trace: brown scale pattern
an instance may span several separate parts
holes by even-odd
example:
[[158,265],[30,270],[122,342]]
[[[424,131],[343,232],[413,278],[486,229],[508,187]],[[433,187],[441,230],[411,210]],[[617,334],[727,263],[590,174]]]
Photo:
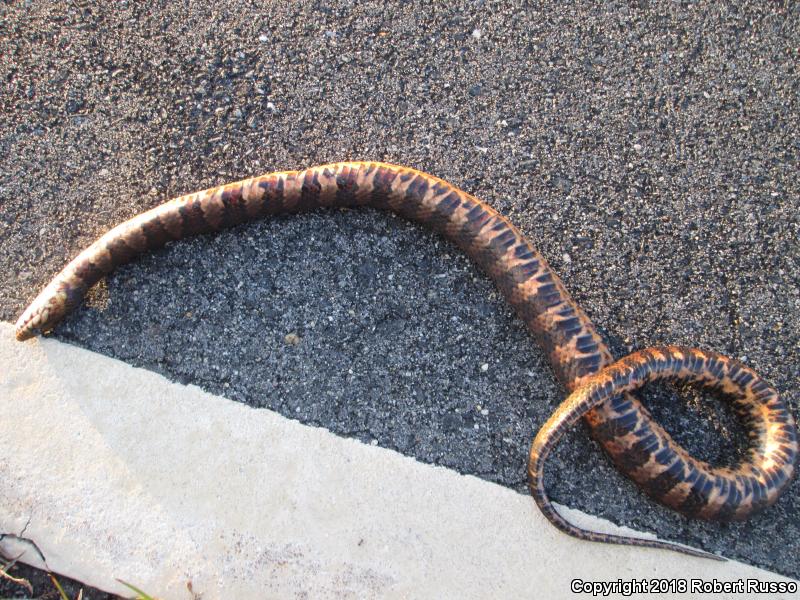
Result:
[[[582,416],[617,466],[654,499],[692,517],[721,520],[740,520],[774,502],[792,477],[799,444],[793,418],[775,391],[750,369],[726,357],[694,349],[667,347],[644,350],[616,362],[586,314],[577,306],[544,258],[506,218],[484,203],[442,180],[410,168],[372,162],[342,162],[296,171],[277,172],[176,198],[114,227],[71,261],[33,301],[16,323],[16,338],[22,341],[51,328],[81,300],[88,288],[116,267],[147,251],[187,236],[217,231],[226,227],[275,214],[299,212],[325,207],[369,206],[391,211],[435,229],[464,250],[494,281],[544,349],[560,382],[572,393],[539,432],[531,448],[529,471],[532,492],[543,513],[558,527],[571,535],[590,540],[663,548],[706,557],[706,553],[664,542],[599,534],[570,525],[550,506],[542,482],[545,457],[567,427]],[[689,381],[730,398],[747,427],[752,444],[747,460],[735,468],[715,468],[688,455],[655,421],[631,392],[647,381],[664,378]]]

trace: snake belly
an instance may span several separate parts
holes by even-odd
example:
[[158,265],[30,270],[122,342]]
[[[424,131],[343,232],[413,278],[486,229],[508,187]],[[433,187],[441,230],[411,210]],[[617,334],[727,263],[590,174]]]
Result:
[[[388,210],[433,228],[464,250],[492,279],[543,348],[559,381],[568,391],[577,393],[587,381],[597,386],[597,378],[615,362],[609,350],[584,311],[574,301],[547,262],[515,226],[493,208],[443,180],[411,168],[376,162],[341,162],[295,171],[277,172],[174,198],[113,228],[73,259],[32,302],[16,323],[16,338],[22,341],[51,328],[80,301],[91,286],[114,269],[142,253],[183,237],[209,232],[272,215],[307,211],[322,207],[369,207]],[[735,395],[733,406],[746,425],[752,445],[746,459],[735,468],[716,468],[691,456],[670,437],[626,386],[633,372],[641,376],[648,365],[619,369],[611,379],[616,387],[600,401],[565,404],[558,411],[576,417],[580,412],[592,433],[619,469],[656,500],[690,517],[725,521],[740,520],[774,502],[792,478],[798,449],[798,438],[794,420],[778,394],[749,369],[728,358],[696,349],[668,360],[667,375],[680,375],[690,363],[696,380],[717,391]],[[608,535],[587,531],[570,524],[560,517],[534,482],[540,479],[545,461],[537,459],[532,448],[530,471],[532,491],[543,513],[561,530],[580,538],[633,545],[663,547],[698,556],[705,553],[659,541]],[[536,438],[549,447],[563,432],[566,420],[550,420]]]

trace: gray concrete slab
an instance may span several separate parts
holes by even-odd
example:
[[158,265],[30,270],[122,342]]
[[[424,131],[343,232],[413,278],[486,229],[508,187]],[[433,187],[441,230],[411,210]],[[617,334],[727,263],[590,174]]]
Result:
[[[226,598],[468,598],[571,597],[572,581],[691,580],[790,582],[784,578],[734,561],[722,563],[670,553],[579,542],[557,531],[541,516],[531,498],[500,486],[441,467],[425,465],[396,452],[336,436],[323,429],[305,426],[265,409],[254,409],[109,358],[52,340],[14,343],[10,324],[0,324],[0,403],[14,418],[0,419],[0,438],[9,449],[0,460],[0,523],[36,542],[48,568],[108,591],[127,592],[114,580],[119,577],[165,600],[189,597],[187,584],[205,600]],[[0,541],[0,551],[45,567],[30,544],[8,539]],[[611,524],[589,516],[572,514],[589,527],[617,531]],[[753,598],[749,593],[728,593],[714,598]],[[673,594],[634,594],[638,597],[671,598]]]
[[[795,409],[800,399],[800,266],[797,169],[799,8],[772,3],[664,2],[629,4],[486,2],[288,2],[269,5],[242,1],[177,3],[89,2],[3,3],[0,48],[0,318],[10,321],[65,262],[108,227],[170,196],[270,170],[352,158],[389,160],[425,169],[473,192],[507,214],[535,241],[619,353],[660,342],[700,345],[742,358],[771,380]],[[267,406],[293,418],[525,492],[525,460],[531,436],[563,396],[537,349],[481,274],[451,247],[399,220],[371,213],[327,213],[239,228],[225,235],[179,244],[122,270],[55,333],[56,337],[254,406]],[[800,485],[796,482],[776,506],[743,525],[694,523],[652,504],[614,470],[580,429],[554,455],[549,485],[556,500],[623,523],[798,577]],[[716,462],[734,461],[743,440],[734,420],[712,403],[654,392],[647,399],[658,419],[691,453]],[[298,347],[283,344],[291,331],[303,339]]]

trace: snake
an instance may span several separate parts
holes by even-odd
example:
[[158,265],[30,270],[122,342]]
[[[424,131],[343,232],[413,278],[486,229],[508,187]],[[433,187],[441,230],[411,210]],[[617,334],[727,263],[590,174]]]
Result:
[[[667,345],[641,349],[617,361],[585,312],[578,306],[543,256],[508,219],[484,202],[437,177],[409,167],[377,162],[339,162],[293,171],[278,171],[171,199],[110,229],[65,266],[19,316],[14,336],[21,341],[49,331],[81,301],[88,289],[116,268],[143,253],[188,236],[209,233],[249,221],[285,213],[297,213],[325,207],[355,208],[364,206],[391,212],[434,229],[464,251],[493,281],[542,348],[567,396],[537,433],[529,451],[528,476],[532,496],[544,516],[561,531],[584,540],[672,550],[686,554],[724,560],[721,556],[669,541],[597,532],[575,525],[559,513],[546,494],[544,475],[547,456],[569,427],[581,419],[618,469],[654,500],[690,518],[738,522],[774,503],[794,476],[798,449],[797,429],[792,414],[775,389],[750,368],[735,360],[707,350]],[[716,467],[691,456],[656,422],[634,391],[656,379],[692,384],[728,401],[746,429],[750,448],[735,467]]]

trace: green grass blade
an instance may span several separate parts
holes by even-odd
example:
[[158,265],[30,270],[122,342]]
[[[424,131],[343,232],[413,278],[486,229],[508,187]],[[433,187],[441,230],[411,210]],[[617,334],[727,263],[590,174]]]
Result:
[[136,600],[157,600],[146,593],[140,589],[131,584],[124,581],[118,578],[116,580],[123,585],[127,587],[131,590],[137,594]]
[[49,577],[59,593],[62,600],[69,600],[69,598],[60,584],[56,578],[52,573],[48,573]]

